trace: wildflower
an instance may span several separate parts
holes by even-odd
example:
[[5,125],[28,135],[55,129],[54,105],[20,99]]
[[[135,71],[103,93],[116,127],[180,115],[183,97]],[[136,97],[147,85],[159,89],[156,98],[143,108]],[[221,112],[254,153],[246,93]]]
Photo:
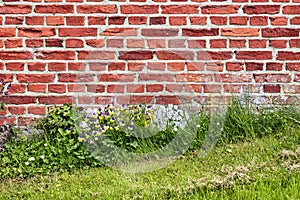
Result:
[[69,127],[67,127],[66,133],[70,133],[71,132],[71,128]]
[[46,157],[43,155],[39,157],[42,159],[44,159]]
[[96,136],[100,136],[102,133],[98,131],[96,134]]
[[29,162],[25,162],[25,165],[29,165]]
[[45,142],[44,144],[45,148],[47,145]]
[[83,122],[80,123],[80,125],[83,129],[88,127],[88,124],[87,123],[83,121]]
[[129,130],[133,130],[134,128],[131,124],[128,128]]
[[78,141],[81,142],[85,141],[84,140],[84,138],[80,137],[78,137]]
[[125,122],[124,121],[120,121],[120,125],[123,126],[125,126]]
[[30,161],[35,161],[35,158],[33,157],[31,157],[27,160]]
[[86,141],[90,144],[93,144],[93,141],[89,139]]

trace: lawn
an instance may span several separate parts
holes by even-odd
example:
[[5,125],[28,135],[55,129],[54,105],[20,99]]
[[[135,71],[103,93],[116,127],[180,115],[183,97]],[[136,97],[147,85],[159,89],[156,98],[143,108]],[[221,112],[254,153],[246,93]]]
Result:
[[290,199],[300,199],[300,128],[294,129],[287,129],[282,133],[244,140],[232,144],[228,143],[223,143],[219,144],[214,148],[204,157],[199,157],[199,150],[190,151],[163,169],[146,173],[128,173],[122,172],[106,167],[101,167],[77,170],[69,172],[57,173],[53,173],[49,175],[37,175],[28,179],[11,178],[5,179],[0,182],[0,195],[1,199],[111,199]]

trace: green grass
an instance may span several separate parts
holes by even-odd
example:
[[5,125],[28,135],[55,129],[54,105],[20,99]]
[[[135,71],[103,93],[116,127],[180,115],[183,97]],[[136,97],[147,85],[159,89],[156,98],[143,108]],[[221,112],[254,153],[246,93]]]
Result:
[[294,152],[300,145],[300,128],[295,129],[288,129],[283,133],[264,136],[260,138],[249,139],[243,142],[239,141],[233,144],[228,144],[224,143],[216,147],[204,157],[199,157],[199,151],[190,152],[165,168],[160,170],[146,173],[136,174],[125,173],[106,167],[93,168],[43,176],[37,176],[26,179],[4,179],[0,184],[0,199],[9,199],[13,198],[18,199],[290,199],[300,199],[300,195],[299,191],[300,185],[300,168],[291,170],[290,167],[300,163],[300,155],[296,157],[286,155],[285,159],[279,156],[281,150],[290,150]]

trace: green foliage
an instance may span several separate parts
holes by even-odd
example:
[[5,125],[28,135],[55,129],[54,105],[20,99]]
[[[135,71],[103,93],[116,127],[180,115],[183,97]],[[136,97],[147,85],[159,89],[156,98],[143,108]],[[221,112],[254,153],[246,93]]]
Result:
[[74,119],[75,116],[71,104],[66,104],[60,107],[54,107],[48,114],[48,116],[41,120],[36,126],[43,129],[45,133],[38,135],[34,134],[30,137],[18,136],[12,139],[6,146],[6,150],[0,153],[1,166],[0,167],[0,178],[14,176],[24,177],[39,173],[43,174],[55,171],[68,170],[98,165],[98,164],[93,158],[82,143],[78,141],[78,134],[76,131]]
[[[114,158],[116,152],[113,151],[113,147],[136,153],[144,153],[153,152],[167,146],[174,138],[178,136],[178,132],[174,130],[174,126],[166,126],[162,130],[152,129],[147,127],[153,116],[146,106],[132,107],[128,110],[129,116],[126,122],[126,116],[121,120],[115,116],[111,106],[107,106],[102,115],[100,111],[95,115],[90,115],[87,117],[86,113],[77,111],[71,104],[65,104],[61,107],[56,106],[51,109],[46,117],[37,123],[37,128],[42,129],[45,133],[38,135],[34,134],[30,137],[24,137],[19,135],[17,129],[13,129],[18,135],[10,140],[6,145],[6,150],[0,153],[0,178],[10,177],[12,176],[25,177],[37,174],[47,174],[56,171],[63,171],[101,165],[101,163],[93,156],[97,156],[97,151],[102,151],[100,143],[91,149],[87,144],[92,142],[97,143],[96,138],[101,142],[104,137],[109,139],[105,147],[106,152],[104,160]],[[275,135],[279,137],[290,128],[299,128],[300,124],[300,112],[297,106],[289,105],[253,106],[249,100],[243,101],[233,96],[231,104],[228,105],[220,138],[216,138],[221,146],[230,143],[235,143],[239,141],[249,140],[269,135]],[[193,151],[201,148],[209,130],[213,130],[213,118],[203,108],[200,112],[196,122],[192,123],[194,119],[190,119],[188,126],[194,128],[197,133],[193,143],[189,145],[189,150]],[[186,131],[186,136],[181,131],[178,142],[174,145],[183,146],[189,139],[189,131]],[[133,127],[136,133],[149,130],[148,137],[139,137],[139,135],[129,134]],[[84,121],[88,126],[85,130],[78,128],[78,122]],[[111,147],[112,151],[107,151]],[[174,151],[179,150],[174,147]],[[151,115],[147,114],[148,110]]]
[[4,103],[0,102],[0,111],[3,111],[4,109]]
[[256,106],[250,103],[249,99],[246,96],[246,101],[242,102],[241,100],[234,96],[231,103],[227,108],[225,124],[224,123],[223,130],[221,140],[226,143],[237,142],[237,141],[251,139],[257,137],[261,137],[265,135],[274,134],[278,135],[283,133],[286,129],[291,128],[300,127],[300,115],[299,106],[293,105],[272,105],[264,106],[260,105]]

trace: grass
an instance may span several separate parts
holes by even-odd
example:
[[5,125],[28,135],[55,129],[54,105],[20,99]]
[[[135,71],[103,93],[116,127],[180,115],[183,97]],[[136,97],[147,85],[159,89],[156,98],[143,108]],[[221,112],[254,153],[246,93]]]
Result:
[[214,148],[208,153],[206,157],[199,157],[199,151],[195,150],[188,153],[167,167],[160,170],[146,173],[136,174],[124,173],[107,167],[94,168],[44,176],[37,176],[26,179],[5,179],[0,184],[0,199],[117,199],[290,199],[300,199],[300,195],[299,191],[300,185],[300,167],[296,164],[300,165],[300,153],[297,158],[294,153],[300,146],[300,128],[288,129],[279,134],[274,134],[263,136],[260,138],[253,138],[246,141],[238,141],[232,144],[224,143]]

